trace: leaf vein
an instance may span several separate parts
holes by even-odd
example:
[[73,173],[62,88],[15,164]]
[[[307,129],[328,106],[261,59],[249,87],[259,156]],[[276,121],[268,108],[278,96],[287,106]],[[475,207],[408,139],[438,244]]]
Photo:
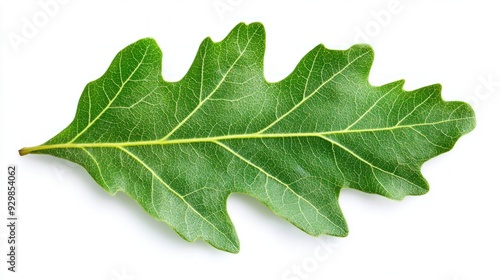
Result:
[[76,140],[92,126],[111,106],[113,102],[117,99],[120,94],[125,86],[142,64],[148,52],[149,46],[148,46],[143,54],[142,58],[138,63],[134,70],[131,73],[125,82],[123,82],[119,89],[113,98],[109,101],[107,105],[90,123],[71,140],[70,139],[69,143],[73,143]]
[[234,67],[241,58],[245,52],[253,38],[256,32],[255,31],[249,39],[244,49],[243,49],[235,60],[224,74],[219,82],[213,90],[200,102],[198,104],[193,110],[165,136],[160,140],[165,140],[167,139],[181,127],[203,106],[220,87]]
[[173,194],[183,201],[183,203],[204,221],[212,227],[227,239],[235,249],[237,245],[233,243],[233,241],[222,231],[211,222],[208,220],[199,212],[181,195],[176,191],[169,186],[156,172],[137,156],[128,150],[122,147],[116,147],[120,150],[136,161],[141,165],[148,171],[163,185]]
[[370,53],[371,52],[367,51],[357,57],[344,66],[344,67],[334,74],[320,85],[306,97],[304,98],[289,110],[274,121],[264,128],[259,131],[258,133],[262,133],[266,131],[272,127],[290,114],[298,108],[305,102],[311,98],[313,96],[322,88],[336,77],[341,74],[350,66],[356,61],[368,53]]
[[[298,204],[300,209],[300,202],[301,200],[305,202],[310,205],[314,209],[315,209],[318,214],[327,220],[341,231],[346,231],[335,223],[328,217],[321,213],[317,207],[312,204],[309,200],[300,195],[291,188],[290,185],[284,182],[278,178],[269,173],[265,170],[244,157],[226,145],[218,141],[213,141],[214,144],[218,145],[226,150],[247,164],[253,167],[266,176],[270,178],[280,184],[284,186],[286,190],[288,190],[294,194],[298,199]],[[305,220],[309,223],[308,219],[307,219],[302,210],[301,209],[301,214],[304,215]]]

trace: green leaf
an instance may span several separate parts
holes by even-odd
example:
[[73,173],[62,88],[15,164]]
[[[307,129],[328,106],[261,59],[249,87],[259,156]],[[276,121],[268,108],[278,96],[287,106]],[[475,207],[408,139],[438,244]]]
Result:
[[142,39],[119,52],[104,75],[86,86],[80,99],[75,118],[67,128],[43,145],[21,149],[20,154],[48,154],[79,163],[109,193],[124,192],[137,201],[151,216],[166,223],[186,240],[204,239],[216,248],[230,252],[239,251],[239,241],[226,209],[227,198],[232,193],[242,193],[256,198],[276,213],[310,235],[347,236],[348,229],[338,203],[340,189],[347,187],[400,200],[407,195],[420,195],[428,192],[428,184],[420,172],[421,165],[430,158],[450,150],[460,136],[472,130],[475,125],[474,113],[468,104],[460,102],[444,102],[440,95],[441,85],[432,85],[412,91],[403,90],[404,80],[380,86],[369,85],[368,76],[374,54],[368,45],[356,45],[344,51],[330,50],[320,44],[307,54],[288,77],[276,83],[266,82],[263,73],[265,34],[262,24],[238,24],[223,41],[215,43],[209,38],[203,41],[187,74],[179,82],[165,82],[161,76],[162,54],[154,39]]

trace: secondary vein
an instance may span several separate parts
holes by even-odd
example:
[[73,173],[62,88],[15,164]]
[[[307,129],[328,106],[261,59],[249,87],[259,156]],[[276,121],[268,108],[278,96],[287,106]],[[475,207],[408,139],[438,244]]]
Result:
[[[149,47],[147,47],[141,59],[138,64],[126,80],[124,81],[115,95],[108,103],[106,107],[91,121],[93,122],[88,123],[86,127],[75,136],[69,143],[73,142],[77,139],[84,133],[98,120],[99,120],[102,115],[110,108],[113,103],[118,97],[122,91],[125,86],[142,64],[147,54]],[[90,113],[89,111],[89,115],[90,117]]]

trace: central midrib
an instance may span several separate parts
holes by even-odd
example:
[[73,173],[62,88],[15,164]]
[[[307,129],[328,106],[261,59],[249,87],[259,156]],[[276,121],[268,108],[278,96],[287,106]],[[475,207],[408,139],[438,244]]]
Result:
[[248,139],[290,138],[317,137],[322,137],[339,134],[364,133],[386,131],[424,126],[431,126],[449,122],[469,119],[471,118],[459,118],[430,123],[403,125],[392,126],[392,127],[349,130],[343,130],[323,132],[274,133],[261,133],[239,134],[199,138],[177,139],[163,139],[139,141],[106,143],[76,143],[72,142],[66,143],[42,145],[23,149],[21,154],[27,154],[36,151],[52,149],[87,148],[112,148],[138,146],[170,145],[179,144],[184,144],[209,142],[229,140]]

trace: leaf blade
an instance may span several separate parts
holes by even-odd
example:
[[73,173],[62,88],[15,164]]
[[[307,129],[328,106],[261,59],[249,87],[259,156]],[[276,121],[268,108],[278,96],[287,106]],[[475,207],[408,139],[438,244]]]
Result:
[[184,239],[191,241],[201,238],[217,248],[233,253],[239,251],[239,241],[226,209],[228,195],[237,192],[255,197],[277,214],[311,235],[327,234],[341,236],[347,235],[348,228],[338,203],[340,189],[347,187],[396,199],[426,193],[430,187],[419,170],[425,161],[451,149],[459,137],[473,129],[475,122],[473,110],[466,103],[442,101],[440,94],[441,86],[434,85],[411,91],[403,90],[404,80],[380,86],[369,85],[368,76],[373,60],[373,51],[368,45],[356,45],[345,51],[330,50],[320,45],[307,54],[288,77],[276,83],[268,83],[263,76],[265,37],[263,26],[259,24],[238,24],[222,42],[215,43],[209,39],[203,41],[188,73],[179,82],[165,82],[161,76],[162,52],[152,39],[142,39],[120,51],[102,77],[88,84],[81,97],[74,120],[67,128],[43,145],[20,150],[20,154],[43,153],[67,159],[82,165],[105,190],[112,194],[121,191],[132,197],[153,217],[168,224]]

